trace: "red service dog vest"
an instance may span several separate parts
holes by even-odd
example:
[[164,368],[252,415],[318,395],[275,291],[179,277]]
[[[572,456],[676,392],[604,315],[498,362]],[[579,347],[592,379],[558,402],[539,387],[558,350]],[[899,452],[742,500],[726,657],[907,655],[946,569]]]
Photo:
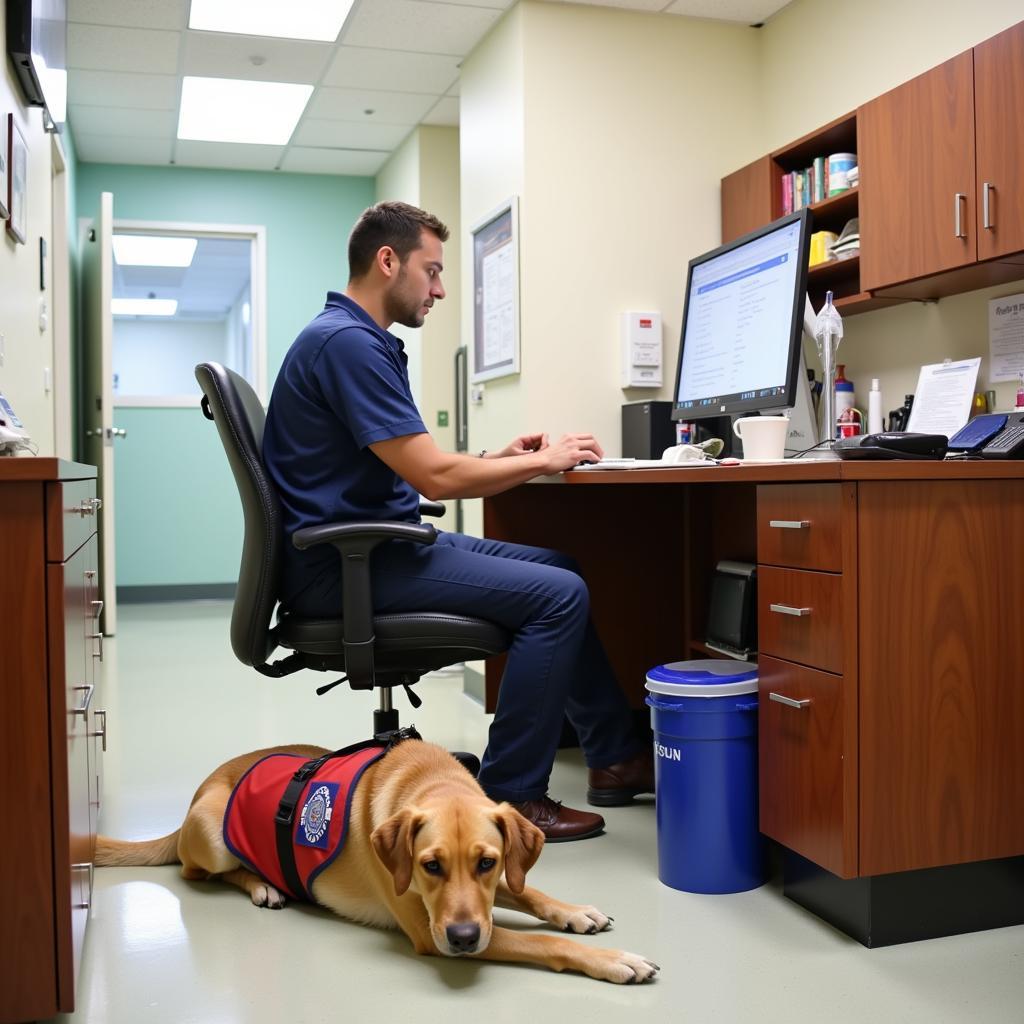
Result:
[[249,769],[234,788],[224,815],[223,836],[227,847],[248,868],[278,889],[296,899],[312,901],[311,887],[314,880],[341,852],[347,835],[349,813],[356,786],[365,769],[385,753],[383,745],[371,745],[353,752],[331,757],[309,778],[297,801],[291,830],[292,848],[297,876],[306,891],[296,892],[287,884],[277,851],[276,817],[284,791],[295,774],[309,760],[302,755],[281,753],[267,755]]

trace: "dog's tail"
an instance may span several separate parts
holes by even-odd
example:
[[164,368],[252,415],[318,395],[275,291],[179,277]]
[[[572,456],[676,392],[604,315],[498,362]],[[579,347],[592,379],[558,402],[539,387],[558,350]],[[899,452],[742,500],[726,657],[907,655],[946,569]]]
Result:
[[138,842],[123,841],[100,835],[96,836],[95,865],[100,866],[152,866],[179,863],[177,848],[180,829],[161,838]]

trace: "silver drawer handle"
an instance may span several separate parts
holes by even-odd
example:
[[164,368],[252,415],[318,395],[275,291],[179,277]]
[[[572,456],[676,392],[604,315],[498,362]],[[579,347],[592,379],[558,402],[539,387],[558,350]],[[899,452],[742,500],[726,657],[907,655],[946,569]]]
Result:
[[87,638],[98,640],[98,650],[93,651],[92,657],[97,658],[102,662],[103,660],[103,632],[94,632],[96,633],[87,634]]
[[95,515],[102,506],[102,499],[96,498],[83,499],[78,507],[72,509],[71,511],[78,514],[83,518],[91,515]]
[[107,747],[107,730],[106,709],[97,709],[94,713],[98,720],[102,715],[102,725],[96,732],[89,734],[93,738],[101,738],[102,744],[102,751],[106,753]]
[[798,617],[802,617],[809,616],[813,610],[809,607],[795,607],[782,604],[776,604],[774,603],[769,605],[770,611],[777,613]]
[[100,599],[101,600],[93,600],[89,602],[94,609],[92,617],[95,619],[99,619],[104,607],[104,601]]
[[983,182],[983,228],[991,231],[994,227],[991,217],[990,198],[990,193],[995,191],[995,187],[989,182]]
[[83,684],[73,687],[73,692],[84,691],[81,703],[79,707],[72,709],[71,714],[74,715],[80,714],[85,718],[87,714],[89,707],[95,688],[93,684]]
[[811,522],[807,520],[792,521],[790,520],[770,520],[768,525],[772,528],[781,529],[793,529],[797,530],[804,529],[809,529],[811,526]]
[[954,238],[967,238],[966,232],[962,231],[961,211],[962,205],[967,199],[966,194],[960,193],[955,193],[954,200]]
[[770,701],[776,702],[796,709],[801,709],[810,705],[810,699],[796,700],[774,692],[770,692],[769,697]]
[[93,882],[94,864],[91,862],[83,862],[81,863],[72,863],[70,866],[72,871],[84,871],[88,873],[88,880],[89,892],[84,902],[73,905],[73,909],[78,909],[89,910],[91,905],[91,899],[93,887]]

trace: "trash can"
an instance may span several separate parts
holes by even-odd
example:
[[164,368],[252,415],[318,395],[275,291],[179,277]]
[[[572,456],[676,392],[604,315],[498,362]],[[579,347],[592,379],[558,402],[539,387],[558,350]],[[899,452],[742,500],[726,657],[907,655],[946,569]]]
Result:
[[688,892],[714,894],[741,892],[760,886],[766,881],[763,842],[758,826],[757,759],[757,668],[755,663],[708,659],[665,664],[649,671],[646,684],[654,734],[659,877],[668,886]]

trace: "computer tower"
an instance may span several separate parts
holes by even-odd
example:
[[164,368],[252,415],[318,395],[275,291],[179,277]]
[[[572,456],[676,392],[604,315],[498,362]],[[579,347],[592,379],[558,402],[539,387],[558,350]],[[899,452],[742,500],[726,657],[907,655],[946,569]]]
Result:
[[659,459],[665,449],[676,444],[675,422],[670,418],[673,402],[666,401],[640,401],[622,405],[622,456],[627,458],[650,459]]

